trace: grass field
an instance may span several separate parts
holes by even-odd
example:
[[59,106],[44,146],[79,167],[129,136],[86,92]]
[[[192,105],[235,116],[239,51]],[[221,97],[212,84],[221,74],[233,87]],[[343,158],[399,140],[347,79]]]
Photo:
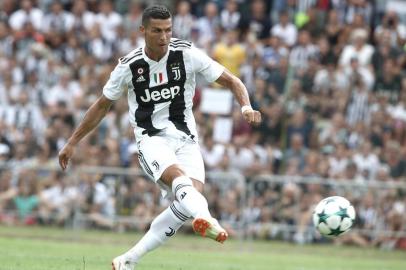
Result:
[[[340,247],[328,245],[312,245],[300,246],[284,243],[270,241],[264,242],[241,242],[237,240],[232,240],[223,245],[195,236],[184,236],[180,234],[173,238],[163,247],[146,256],[136,269],[139,270],[284,270],[406,270],[406,252],[396,251],[382,251],[375,249],[364,249],[349,247]],[[13,228],[0,226],[0,270],[95,270],[110,269],[110,263],[112,258],[128,249],[141,235],[128,233],[122,234],[99,231],[76,231],[45,228]]]

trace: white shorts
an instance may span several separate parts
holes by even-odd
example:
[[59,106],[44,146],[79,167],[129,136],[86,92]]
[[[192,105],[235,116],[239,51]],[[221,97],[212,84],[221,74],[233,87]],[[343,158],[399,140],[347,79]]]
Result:
[[140,164],[143,169],[157,184],[163,184],[159,181],[164,171],[170,166],[176,164],[183,170],[188,177],[195,179],[203,183],[205,182],[205,175],[203,159],[200,150],[200,148],[197,142],[186,136],[180,137],[179,138],[172,136],[157,135],[150,137],[146,136],[138,142],[139,160]]

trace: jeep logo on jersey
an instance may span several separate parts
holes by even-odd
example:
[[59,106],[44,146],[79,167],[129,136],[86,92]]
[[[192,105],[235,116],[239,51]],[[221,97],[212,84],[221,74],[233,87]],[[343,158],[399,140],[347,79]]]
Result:
[[150,91],[150,89],[145,89],[145,96],[140,96],[141,101],[145,102],[146,103],[152,101],[158,102],[162,100],[163,101],[167,101],[171,99],[175,98],[176,95],[178,95],[181,89],[179,86],[172,86],[174,87],[167,88],[163,88]]

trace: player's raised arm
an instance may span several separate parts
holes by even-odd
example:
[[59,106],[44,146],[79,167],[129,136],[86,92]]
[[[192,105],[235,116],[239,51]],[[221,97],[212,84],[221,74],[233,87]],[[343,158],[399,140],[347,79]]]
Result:
[[249,96],[247,90],[245,86],[239,78],[234,75],[228,70],[224,68],[224,71],[216,81],[216,82],[232,91],[239,104],[241,105],[241,110],[244,118],[248,123],[253,124],[259,124],[261,121],[261,115],[259,111],[253,110],[250,104]]
[[71,136],[68,141],[64,146],[59,153],[59,164],[64,171],[68,165],[69,159],[73,156],[74,148],[79,141],[83,138],[91,131],[96,127],[105,116],[109,110],[113,102],[113,101],[109,99],[102,95],[97,99],[87,111],[82,121]]

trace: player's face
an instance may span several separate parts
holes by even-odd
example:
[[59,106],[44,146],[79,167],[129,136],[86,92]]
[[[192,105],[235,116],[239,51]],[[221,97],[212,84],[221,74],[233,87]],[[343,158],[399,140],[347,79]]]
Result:
[[152,55],[156,57],[161,57],[166,54],[172,34],[172,23],[171,18],[167,19],[150,19],[149,23],[145,27],[141,25],[141,32],[144,33],[146,46]]

